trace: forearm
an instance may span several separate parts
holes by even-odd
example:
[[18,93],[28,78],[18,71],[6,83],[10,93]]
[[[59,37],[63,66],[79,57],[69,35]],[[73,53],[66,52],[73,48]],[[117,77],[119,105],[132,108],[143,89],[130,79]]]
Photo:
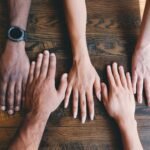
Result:
[[9,4],[10,16],[10,25],[15,26],[17,26],[25,30],[26,30],[27,22],[30,8],[31,2],[31,0],[8,0]]
[[140,140],[138,133],[137,127],[137,123],[136,120],[132,120],[134,121],[129,121],[129,122],[127,121],[119,123],[120,132],[121,132],[122,139],[124,150],[143,150]]
[[68,0],[64,0],[64,5],[66,17],[66,20],[70,37],[71,41],[72,48],[73,52],[73,57],[75,58],[82,57],[84,55],[88,56],[87,46],[86,39],[86,30],[87,14],[85,0],[78,0],[72,1]]
[[19,134],[10,147],[10,150],[21,150],[19,149],[25,150],[29,150],[38,149],[43,133],[49,116],[49,114],[43,115],[42,113],[38,112],[35,114],[29,113],[25,119],[23,125],[22,123],[22,127],[20,129]]
[[149,43],[150,35],[150,1],[148,0],[147,0],[144,13],[142,21],[141,26],[140,34],[137,46],[137,49],[145,49],[145,47],[150,46],[150,41]]

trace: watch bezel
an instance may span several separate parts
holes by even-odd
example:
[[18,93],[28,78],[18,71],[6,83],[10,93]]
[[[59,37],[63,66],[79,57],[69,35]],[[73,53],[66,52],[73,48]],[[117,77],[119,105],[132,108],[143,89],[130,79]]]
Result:
[[[26,40],[25,36],[26,38],[25,31],[24,30],[18,27],[14,26],[13,26],[9,28],[8,33],[8,38],[13,41],[17,42],[21,41],[25,41]],[[16,29],[20,31],[21,32],[21,36],[18,38],[11,37],[13,36],[11,34],[12,30]]]

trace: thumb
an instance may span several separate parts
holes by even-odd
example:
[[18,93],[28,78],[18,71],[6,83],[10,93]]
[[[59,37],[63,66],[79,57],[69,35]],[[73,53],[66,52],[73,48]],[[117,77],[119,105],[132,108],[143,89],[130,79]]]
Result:
[[62,101],[65,97],[65,93],[67,88],[67,83],[68,85],[67,80],[68,74],[66,73],[62,75],[60,85],[59,84],[58,94]]
[[105,103],[109,102],[108,101],[108,91],[107,87],[105,83],[102,83],[101,85],[102,95],[102,99],[104,103],[105,106]]

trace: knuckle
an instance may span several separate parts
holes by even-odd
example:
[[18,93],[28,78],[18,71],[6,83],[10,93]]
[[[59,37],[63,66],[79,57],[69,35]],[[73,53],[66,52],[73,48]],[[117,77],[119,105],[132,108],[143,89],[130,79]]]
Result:
[[86,101],[81,101],[81,106],[84,107],[86,106]]
[[90,106],[93,106],[94,104],[93,100],[89,100],[88,102]]
[[13,97],[13,93],[9,91],[8,90],[7,97],[9,99],[11,99]]

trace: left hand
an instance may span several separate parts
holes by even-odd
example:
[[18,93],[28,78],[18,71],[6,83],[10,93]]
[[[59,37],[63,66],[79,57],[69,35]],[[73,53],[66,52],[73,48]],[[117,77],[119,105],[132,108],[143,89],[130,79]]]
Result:
[[112,67],[112,69],[109,65],[107,68],[107,73],[109,85],[109,87],[108,89],[105,83],[102,83],[102,96],[104,104],[105,107],[109,115],[114,118],[117,122],[118,124],[123,123],[124,123],[127,121],[131,122],[135,120],[134,113],[135,115],[135,101],[132,86],[130,74],[128,72],[125,76],[124,69],[121,65],[119,68],[119,73],[117,63],[114,63]]
[[75,60],[72,67],[68,77],[68,85],[66,93],[65,103],[65,107],[67,107],[69,102],[69,99],[72,91],[73,95],[73,114],[74,118],[76,118],[78,113],[78,103],[80,103],[81,114],[82,122],[83,123],[85,122],[87,114],[86,109],[87,111],[87,107],[86,104],[88,104],[89,112],[91,120],[95,119],[94,118],[94,104],[93,91],[93,87],[94,89],[98,99],[100,100],[100,79],[95,69],[92,65],[89,58],[85,57],[87,58],[82,57],[81,59],[77,61]]

